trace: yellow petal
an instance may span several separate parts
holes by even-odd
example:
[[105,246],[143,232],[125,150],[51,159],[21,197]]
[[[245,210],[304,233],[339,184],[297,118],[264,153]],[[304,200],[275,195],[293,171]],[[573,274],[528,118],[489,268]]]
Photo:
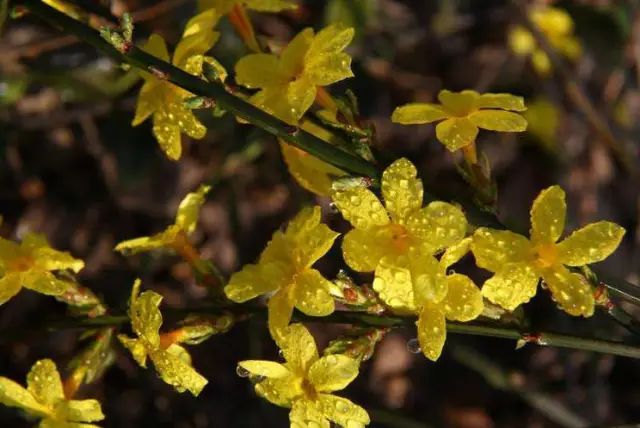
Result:
[[172,225],[162,232],[149,237],[141,237],[121,242],[114,249],[126,255],[130,255],[162,248],[171,248],[176,238],[177,232],[178,234],[181,230],[178,226]]
[[315,340],[306,328],[301,324],[291,324],[285,329],[279,337],[273,337],[280,348],[287,363],[287,367],[295,373],[306,373],[314,362],[318,361],[318,354]]
[[482,295],[492,302],[510,311],[512,311],[520,305],[529,301],[536,293],[539,275],[532,267],[525,263],[509,263],[500,268],[495,275],[486,281],[482,288]]
[[156,80],[148,80],[143,85],[137,99],[135,115],[131,126],[137,126],[143,122],[157,110],[161,107],[161,97],[157,96],[160,91],[158,91],[159,87],[162,83]]
[[45,295],[58,296],[66,292],[69,288],[69,283],[58,279],[50,272],[33,270],[22,274],[22,279],[24,287]]
[[255,376],[260,376],[268,378],[283,378],[291,375],[291,372],[283,365],[272,361],[256,360],[247,360],[238,363],[238,366]]
[[304,77],[295,80],[287,85],[286,100],[290,108],[290,112],[291,116],[298,120],[303,116],[312,105],[315,99],[317,90],[315,85],[309,78]]
[[388,239],[384,236],[384,231],[356,229],[352,229],[343,237],[342,247],[343,257],[347,265],[352,269],[359,272],[371,272],[375,270],[380,260],[388,252]]
[[418,338],[421,349],[424,355],[429,359],[433,361],[437,360],[441,354],[446,338],[446,321],[444,313],[437,305],[427,302],[423,307],[416,322]]
[[303,392],[297,386],[293,374],[292,377],[265,379],[255,384],[255,389],[256,393],[270,402],[281,407],[291,407],[292,400]]
[[261,90],[250,98],[251,103],[282,120],[292,125],[298,125],[299,117],[294,116],[292,109],[287,99],[288,85],[284,83],[283,85],[271,86]]
[[385,256],[380,261],[375,271],[375,277],[373,283],[373,288],[378,293],[380,298],[388,305],[395,309],[406,310],[411,310],[415,309],[415,298],[408,257],[406,256]]
[[21,290],[22,286],[22,279],[20,274],[10,273],[0,278],[0,305],[5,303],[14,296]]
[[447,293],[447,284],[442,270],[438,262],[434,257],[429,255],[429,247],[412,247],[409,252],[411,280],[414,293],[415,306],[418,307],[426,300],[433,302],[438,302],[442,300]]
[[16,254],[20,253],[20,245],[10,240],[5,239],[0,236],[0,263],[4,260],[8,260],[16,256]]
[[160,345],[159,330],[163,321],[159,306],[162,300],[162,296],[152,291],[145,291],[133,300],[130,306],[129,312],[131,319],[132,328],[137,335],[147,341],[152,348],[158,348]]
[[146,52],[164,61],[169,62],[169,55],[166,44],[164,40],[161,35],[156,34],[152,34],[149,38],[145,45],[143,45],[141,49]]
[[50,247],[50,246],[46,238],[43,234],[28,232],[24,237],[21,244],[21,248],[25,249],[29,251],[33,252],[39,249],[46,248]]
[[344,218],[352,224],[356,229],[368,229],[377,226],[385,225],[389,223],[389,218],[385,209],[379,199],[369,190],[363,187],[355,187],[350,189],[334,191],[332,193],[332,198]]
[[294,292],[295,307],[307,315],[314,316],[326,316],[332,313],[335,309],[335,303],[329,292],[332,286],[331,282],[326,279],[315,269],[306,269],[297,275],[295,279]]
[[542,31],[548,35],[562,34],[566,34],[573,31],[573,21],[570,15],[565,10],[554,7],[540,7],[533,9],[530,13],[530,18],[540,29]]
[[181,132],[194,139],[202,139],[206,134],[207,129],[196,117],[193,112],[184,106],[184,98],[191,94],[185,93],[178,98],[175,99],[175,103],[169,103],[168,108],[168,113],[169,115],[173,114],[174,119],[168,119],[173,123],[178,125]]
[[438,140],[444,144],[449,151],[454,151],[466,146],[475,141],[478,133],[478,128],[472,121],[464,117],[462,118],[451,118],[439,123],[436,127],[436,135]]
[[163,111],[157,111],[153,116],[153,125],[152,132],[166,156],[173,160],[177,160],[181,157],[182,151],[180,132],[180,129],[174,120],[169,120],[167,113]]
[[304,73],[305,77],[309,79],[314,85],[321,86],[326,86],[354,76],[351,67],[351,56],[345,53],[330,53],[326,54],[319,54],[315,55],[306,62]]
[[58,251],[48,247],[43,247],[34,251],[35,265],[40,268],[48,271],[59,270],[71,270],[77,273],[84,267],[84,263],[82,260],[74,258],[70,253],[66,252]]
[[303,398],[295,401],[289,414],[290,426],[294,428],[330,428],[330,423],[320,411],[318,401],[313,401]]
[[546,76],[551,72],[552,68],[551,62],[549,58],[545,52],[540,49],[535,49],[533,53],[531,58],[534,69],[541,75]]
[[193,63],[189,68],[188,64],[191,58],[198,57],[202,58],[202,55],[210,50],[215,44],[220,37],[220,33],[210,30],[185,37],[179,42],[174,53],[173,64],[193,75]]
[[271,336],[278,342],[279,338],[285,333],[291,320],[294,306],[293,298],[291,295],[289,284],[285,284],[282,288],[277,291],[268,301],[268,325]]
[[460,92],[453,92],[445,89],[440,91],[438,95],[438,99],[442,104],[445,110],[455,116],[463,116],[477,109],[477,104],[481,95],[473,90],[464,90]]
[[[100,402],[94,399],[89,399],[85,400],[69,400],[64,402],[56,411],[57,417],[70,422],[93,422],[102,420],[105,418],[101,408]],[[87,426],[83,424],[80,426],[84,427]]]
[[201,207],[205,203],[205,199],[207,194],[212,187],[208,185],[201,185],[196,192],[189,193],[181,202],[178,208],[175,223],[188,233],[192,233],[195,229],[200,211]]
[[604,221],[590,224],[574,232],[557,246],[560,262],[566,265],[573,266],[580,266],[601,261],[605,259],[616,250],[625,234],[625,229],[615,223]]
[[564,311],[571,315],[589,317],[593,315],[594,309],[594,299],[591,287],[584,277],[576,273],[572,273],[562,266],[557,266],[549,270],[543,272],[543,278],[550,290],[554,299]]
[[437,104],[421,103],[412,103],[403,106],[397,107],[394,111],[391,119],[393,122],[407,125],[414,124],[425,124],[444,119],[449,117],[449,113],[445,112],[441,106]]
[[353,28],[345,26],[341,24],[333,24],[318,32],[312,42],[307,55],[307,59],[321,53],[337,53],[345,49],[354,37],[355,32]]
[[280,141],[280,145],[283,157],[289,169],[290,173],[302,187],[312,192],[321,196],[326,196],[330,194],[332,182],[334,178],[346,175],[345,172],[289,144]]
[[480,128],[493,131],[508,132],[522,132],[526,130],[527,126],[527,122],[524,117],[517,113],[500,110],[480,110],[469,115],[468,117],[474,125]]
[[285,233],[285,239],[289,240],[291,259],[298,268],[309,267],[321,257],[329,251],[335,240],[339,235],[324,224],[320,223],[321,217],[321,210],[319,206],[307,207],[300,211],[296,216],[289,224]]
[[526,260],[531,250],[531,245],[528,239],[518,234],[508,231],[496,230],[488,228],[478,228],[472,238],[471,249],[476,260],[476,264],[480,267],[493,272],[497,272],[508,263],[519,262]]
[[408,218],[406,225],[411,234],[421,239],[423,245],[431,248],[431,254],[447,247],[461,240],[465,235],[467,226],[467,222],[463,212],[457,207],[449,203],[438,201],[434,201],[421,210],[414,213]]
[[285,83],[288,77],[281,69],[280,62],[276,56],[271,54],[250,54],[242,58],[236,63],[235,70],[236,75],[235,78],[237,83],[248,88],[262,88],[275,85],[279,85]]
[[565,191],[559,186],[552,186],[541,191],[533,203],[531,210],[531,237],[534,242],[547,242],[555,243],[561,236],[565,226],[566,210]]
[[327,355],[314,362],[309,369],[308,375],[310,381],[317,391],[324,392],[330,392],[344,389],[348,385],[358,376],[359,364],[355,359],[342,355],[337,354],[335,355]]
[[5,377],[0,377],[0,403],[7,406],[20,408],[34,415],[43,416],[49,413],[50,409],[38,402],[36,398],[26,389],[17,383]]
[[472,320],[478,317],[482,312],[484,307],[482,297],[480,290],[470,278],[464,275],[458,274],[447,275],[447,280],[448,291],[444,301],[444,310],[447,318],[454,321],[460,321],[464,322]]
[[318,399],[318,403],[320,411],[326,418],[343,427],[354,428],[361,428],[370,423],[370,419],[366,410],[345,398],[329,394],[319,394]]
[[414,165],[410,161],[405,158],[400,158],[384,170],[382,178],[382,192],[386,208],[390,214],[395,223],[402,223],[411,213],[420,209],[422,205],[423,197],[423,188],[422,181],[417,178],[417,171]]
[[49,359],[44,359],[36,362],[32,367],[27,376],[27,388],[30,394],[40,403],[48,407],[53,407],[59,402],[65,399],[60,375],[54,362]]
[[524,111],[528,108],[525,105],[523,97],[514,95],[507,93],[487,93],[481,95],[477,103],[479,109],[486,108],[501,109],[515,111]]
[[194,396],[198,396],[199,394],[206,385],[208,381],[194,369],[180,358],[164,350],[156,350],[148,354],[153,362],[156,369],[163,381],[172,386],[179,392],[183,392],[188,389]]
[[147,349],[143,343],[141,339],[135,339],[127,337],[126,335],[121,334],[117,336],[122,345],[128,349],[132,355],[135,361],[142,367],[146,367]]
[[442,270],[445,271],[452,265],[456,263],[470,250],[470,246],[472,242],[472,237],[467,237],[447,248],[445,252],[442,256],[440,260],[440,265]]
[[226,296],[235,302],[242,303],[261,295],[275,290],[281,286],[286,285],[278,281],[278,279],[284,278],[282,267],[275,263],[263,263],[261,264],[255,264],[245,265],[242,270],[233,274],[224,289]]
[[285,75],[289,77],[296,77],[304,67],[305,56],[314,38],[314,31],[310,28],[306,28],[296,35],[292,40],[283,50],[280,56],[280,64]]

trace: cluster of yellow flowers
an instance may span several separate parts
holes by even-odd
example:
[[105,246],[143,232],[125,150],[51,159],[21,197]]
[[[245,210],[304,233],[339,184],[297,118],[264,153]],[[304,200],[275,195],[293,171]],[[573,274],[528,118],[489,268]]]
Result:
[[[535,296],[540,277],[561,309],[573,316],[592,316],[595,302],[592,288],[585,278],[570,269],[605,260],[618,246],[626,231],[612,222],[596,222],[576,231],[560,242],[566,220],[565,192],[557,185],[541,191],[532,206],[530,239],[510,231],[471,226],[460,206],[436,200],[424,205],[423,184],[413,163],[402,157],[383,170],[379,195],[368,187],[334,181],[347,173],[281,142],[283,155],[293,176],[309,191],[329,197],[352,228],[342,237],[341,248],[345,264],[356,272],[372,274],[372,287],[386,312],[416,316],[417,337],[423,354],[433,362],[440,357],[446,340],[447,321],[469,322],[483,315],[485,299],[511,312]],[[276,231],[256,262],[233,274],[224,288],[224,297],[239,304],[261,297],[267,297],[269,331],[284,356],[285,363],[253,360],[239,362],[239,371],[250,378],[258,395],[279,406],[290,408],[291,427],[329,427],[331,422],[349,428],[365,427],[370,421],[366,411],[347,399],[331,394],[348,386],[358,375],[360,361],[345,355],[326,353],[321,359],[312,334],[300,323],[291,323],[295,309],[310,317],[326,317],[336,310],[336,300],[345,297],[340,287],[312,266],[330,250],[340,235],[323,223],[320,206],[302,208],[283,231]],[[247,100],[283,121],[302,128],[329,142],[332,135],[304,120],[304,115],[325,95],[322,88],[352,76],[350,56],[344,51],[354,37],[354,29],[334,24],[321,30],[303,29],[287,46],[275,53],[251,53],[235,64],[235,81],[253,92]],[[396,108],[391,119],[400,124],[436,123],[436,137],[450,151],[473,148],[480,129],[504,132],[523,132],[527,126],[524,98],[508,94],[441,90],[437,103],[413,103]],[[143,368],[149,358],[162,380],[180,392],[189,391],[196,397],[209,382],[193,368],[189,353],[181,344],[191,343],[189,335],[162,334],[161,295],[151,291],[140,292],[141,281],[134,281],[128,311],[134,338],[120,333],[117,338]],[[66,394],[54,362],[41,359],[27,376],[27,388],[0,376],[0,403],[19,408],[42,419],[40,427],[95,427],[91,423],[105,418],[96,400],[74,400]],[[42,236],[28,233],[20,244],[0,238],[0,306],[24,288],[59,297],[70,285],[57,271],[80,271],[84,262],[50,247]],[[152,117],[153,133],[167,156],[175,161],[182,155],[181,134],[203,139],[206,129],[184,102],[193,95],[165,80],[162,75],[144,72],[133,125]],[[200,13],[188,21],[170,63],[201,78],[205,62],[216,69],[221,80],[226,80],[226,71],[214,58],[205,55],[220,37],[214,29],[221,16],[251,10],[274,12],[297,7],[288,0],[199,0]],[[162,249],[175,250],[193,265],[202,261],[189,241],[210,188],[204,184],[181,200],[174,223],[158,234],[120,242],[115,249],[126,254]],[[580,44],[572,35],[572,19],[558,8],[534,8],[530,17],[556,48],[571,58],[580,53]],[[518,27],[511,34],[511,45],[517,53],[531,55],[534,66],[542,73],[550,69],[549,60],[526,29]],[[469,277],[449,269],[470,252],[478,266],[495,274],[480,287]],[[142,49],[165,61],[171,59],[164,39],[154,33]],[[336,112],[329,109],[326,116],[335,121]],[[59,7],[63,3],[46,0]]]

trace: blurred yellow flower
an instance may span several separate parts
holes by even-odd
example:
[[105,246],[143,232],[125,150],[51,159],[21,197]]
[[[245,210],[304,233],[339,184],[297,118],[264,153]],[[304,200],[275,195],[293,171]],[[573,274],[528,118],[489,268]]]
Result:
[[[194,95],[189,92],[174,85],[161,77],[144,72],[143,77],[145,81],[138,98],[135,116],[131,125],[137,126],[151,116],[153,121],[153,133],[165,154],[171,159],[176,160],[180,158],[182,153],[181,138],[181,132],[195,139],[202,139],[206,133],[206,128],[184,104],[184,100]],[[191,74],[198,76],[202,74],[204,61],[218,70],[221,77],[225,78],[226,74],[221,65],[212,58],[203,55],[213,47],[219,37],[219,33],[212,30],[218,22],[219,16],[215,10],[208,10],[194,17],[188,21],[180,41],[177,45],[171,63]],[[164,38],[154,33],[142,49],[164,61],[169,61],[169,55]]]
[[213,8],[222,15],[227,15],[237,4],[248,9],[252,9],[261,12],[279,12],[284,10],[295,9],[298,7],[298,2],[293,0],[198,0],[199,9],[201,11]]
[[118,339],[131,353],[136,362],[142,367],[146,367],[146,359],[150,358],[162,380],[180,392],[188,390],[196,397],[208,382],[206,378],[202,376],[192,367],[190,355],[184,347],[174,343],[165,348],[161,342],[159,331],[163,321],[159,306],[163,297],[152,291],[146,291],[140,294],[141,280],[136,280],[133,286],[129,304],[129,312],[132,328],[138,338],[131,338],[122,334],[118,335]]
[[308,28],[299,33],[279,55],[269,54],[251,54],[240,59],[236,65],[236,81],[247,88],[260,90],[250,98],[251,102],[262,109],[291,124],[296,124],[299,120],[312,105],[316,97],[318,87],[323,87],[353,76],[351,69],[351,57],[343,51],[353,38],[355,30],[339,25],[332,25],[315,34],[312,28]]
[[[446,268],[457,260],[450,255],[442,266],[434,256],[440,251],[457,243],[464,238],[467,226],[466,218],[460,209],[446,202],[434,201],[423,208],[423,187],[414,165],[405,158],[396,161],[384,171],[382,179],[382,193],[386,207],[369,189],[358,187],[333,191],[332,199],[342,214],[354,227],[344,238],[342,245],[343,256],[348,266],[359,272],[375,272],[373,288],[387,305],[399,312],[419,313],[418,334],[423,352],[430,359],[437,359],[441,351],[446,331],[445,315],[452,319],[469,320],[469,315],[458,311],[454,300],[463,300],[474,308],[469,313],[476,314],[478,305],[477,298],[469,289],[471,281],[461,275],[445,276]],[[449,290],[450,282],[456,290]]]
[[[561,54],[572,60],[578,59],[582,52],[581,42],[573,35],[574,25],[572,18],[565,10],[559,8],[547,6],[540,6],[532,9],[529,14],[531,21],[541,32],[552,47]],[[514,26],[509,35],[509,45],[515,54],[523,56],[530,56],[535,70],[542,75],[546,75],[551,71],[552,67],[549,57],[538,45],[533,35],[525,28],[521,26]]]
[[590,286],[583,276],[569,270],[564,266],[580,266],[601,261],[608,257],[618,246],[625,233],[625,229],[614,223],[603,221],[591,224],[573,233],[561,242],[557,243],[563,232],[565,225],[566,210],[565,193],[559,186],[552,186],[542,191],[533,203],[531,210],[531,239],[509,231],[480,228],[474,233],[471,248],[478,266],[496,274],[484,283],[482,294],[492,302],[510,311],[529,300],[535,295],[539,277],[547,285],[554,299],[565,312],[575,316],[592,316],[594,309],[594,297]]
[[42,428],[98,428],[98,426],[90,423],[104,419],[100,403],[95,399],[81,400],[73,400],[65,398],[63,387],[59,373],[54,362],[49,359],[43,359],[35,363],[27,376],[27,388],[5,377],[0,377],[0,403],[7,406],[20,408],[28,414],[41,420],[38,426]]
[[57,278],[52,272],[63,270],[71,270],[77,273],[84,267],[84,261],[74,258],[67,252],[58,251],[50,247],[45,236],[33,233],[27,233],[20,244],[0,237],[0,306],[19,292],[22,287],[47,295],[58,296],[64,293],[69,287],[68,283]]
[[331,422],[347,428],[361,428],[370,423],[366,410],[347,399],[331,394],[331,392],[342,390],[357,377],[359,368],[358,361],[344,355],[329,355],[319,358],[314,338],[302,324],[291,324],[277,341],[286,362],[282,364],[270,361],[254,360],[239,362],[239,368],[260,379],[254,386],[257,394],[274,404],[283,407],[291,408],[289,415],[291,428],[312,427],[329,428]]
[[528,104],[528,110],[523,114],[528,123],[527,133],[533,135],[546,150],[553,151],[557,150],[557,135],[561,118],[561,112],[551,101],[545,98],[537,98]]
[[422,124],[440,121],[436,128],[437,139],[446,146],[448,150],[455,151],[474,143],[480,128],[493,131],[508,132],[521,132],[526,130],[527,122],[518,112],[526,110],[523,98],[505,93],[493,93],[481,94],[472,90],[464,90],[460,92],[452,92],[448,90],[441,90],[437,96],[441,104],[423,103],[412,103],[396,108],[392,115],[392,122],[404,124]]
[[275,292],[268,302],[268,322],[271,333],[275,338],[289,324],[294,306],[309,316],[325,316],[331,314],[335,308],[334,301],[330,293],[333,285],[311,266],[328,251],[339,234],[320,223],[321,217],[320,207],[305,207],[289,224],[285,232],[277,231],[273,234],[272,239],[262,253],[257,264],[250,264],[232,276],[224,290],[228,298],[236,302],[244,302],[264,294]]
[[80,15],[77,7],[66,2],[61,0],[43,0],[44,3],[66,14],[75,19],[79,19]]
[[131,254],[163,248],[172,249],[180,251],[188,236],[195,230],[201,208],[205,201],[205,198],[210,189],[209,185],[201,185],[197,191],[187,194],[180,204],[178,208],[174,224],[170,225],[164,231],[149,237],[141,237],[121,242],[115,248],[116,251],[127,254]]

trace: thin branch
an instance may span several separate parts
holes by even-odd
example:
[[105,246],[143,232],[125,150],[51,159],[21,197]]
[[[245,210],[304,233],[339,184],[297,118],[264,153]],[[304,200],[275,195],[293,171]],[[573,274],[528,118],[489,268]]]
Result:
[[[557,347],[640,359],[640,347],[629,345],[622,342],[574,336],[550,332],[525,332],[512,328],[483,324],[479,322],[468,323],[452,322],[447,322],[447,333],[489,337],[513,340],[517,342],[543,346]],[[339,310],[325,317],[311,317],[298,312],[294,313],[294,320],[302,322],[348,324],[365,327],[386,328],[399,328],[415,326],[416,317],[406,316],[386,315],[382,316],[359,312]],[[256,316],[266,318],[267,314],[267,306],[246,305],[225,305],[193,308],[165,309],[166,314],[174,316],[183,316],[189,314],[201,314],[212,315],[231,312],[237,315],[242,315],[241,319]],[[48,328],[53,330],[68,329],[83,329],[122,325],[129,322],[128,316],[123,314],[107,315],[93,318],[67,319],[57,322],[47,323]]]

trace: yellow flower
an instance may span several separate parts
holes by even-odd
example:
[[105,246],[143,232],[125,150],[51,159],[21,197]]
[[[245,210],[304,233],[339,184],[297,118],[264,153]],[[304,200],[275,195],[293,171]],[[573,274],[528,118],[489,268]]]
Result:
[[[573,35],[574,25],[572,18],[566,11],[555,7],[543,6],[545,7],[537,7],[530,11],[529,16],[532,22],[541,32],[554,49],[571,60],[577,59],[582,54],[582,47],[580,41]],[[534,37],[528,30],[521,26],[514,26],[509,35],[509,44],[514,53],[523,56],[531,56],[531,60],[535,70],[543,75],[548,74],[552,67],[549,57],[538,45]]]
[[248,88],[261,90],[250,98],[252,103],[288,123],[296,124],[314,102],[318,87],[323,87],[352,76],[350,55],[342,52],[351,41],[354,35],[354,29],[332,24],[315,35],[313,29],[308,28],[299,33],[279,55],[269,54],[251,54],[244,57],[236,64],[236,82]]
[[[330,195],[332,183],[335,178],[347,175],[347,173],[332,165],[323,161],[304,151],[282,141],[280,141],[280,145],[283,157],[288,167],[290,173],[302,187],[311,192],[321,196],[326,196]],[[332,143],[332,134],[322,127],[310,121],[304,121],[301,127],[306,131],[327,142]]]
[[228,298],[236,302],[244,302],[264,294],[275,292],[268,302],[268,321],[271,334],[275,337],[289,324],[294,306],[309,316],[325,316],[330,314],[336,309],[330,291],[333,285],[311,266],[328,251],[339,234],[320,223],[321,217],[320,207],[304,208],[289,224],[285,232],[277,231],[261,255],[258,263],[248,265],[233,275],[224,290]]
[[545,98],[538,98],[529,103],[527,111],[523,114],[528,123],[527,133],[533,135],[541,144],[546,150],[553,151],[557,150],[557,135],[561,118],[561,111],[549,100]]
[[72,257],[69,253],[58,251],[50,247],[45,236],[33,233],[27,233],[20,244],[0,237],[0,306],[19,292],[22,287],[47,295],[58,296],[64,293],[70,287],[66,282],[59,279],[51,272],[68,269],[77,273],[85,266],[83,261]]
[[535,295],[540,276],[551,292],[554,299],[564,311],[575,316],[592,316],[594,309],[594,297],[590,286],[584,277],[568,270],[565,266],[580,266],[601,261],[608,257],[618,246],[625,232],[623,228],[614,223],[603,221],[591,224],[573,233],[561,242],[557,243],[563,232],[566,213],[565,192],[558,186],[552,186],[542,191],[533,203],[531,210],[531,240],[514,232],[480,228],[474,233],[471,248],[478,266],[495,273],[493,277],[486,281],[482,289],[482,294],[492,302],[512,311],[519,305],[528,301]]
[[[151,116],[153,121],[153,133],[162,149],[169,158],[176,160],[180,158],[182,153],[181,138],[181,132],[195,139],[202,139],[206,133],[206,128],[184,104],[185,99],[191,97],[191,93],[174,85],[166,80],[149,73],[142,73],[145,82],[141,89],[132,125],[137,126]],[[222,77],[226,77],[224,70],[214,59],[203,54],[212,48],[219,37],[219,33],[212,30],[220,17],[215,10],[208,10],[194,17],[187,23],[182,38],[176,47],[172,60],[172,64],[196,76],[201,76],[204,62],[208,63],[217,69]],[[164,61],[169,61],[169,55],[164,38],[154,33],[142,49]]]
[[163,297],[152,291],[145,291],[139,295],[141,280],[136,280],[132,289],[129,312],[132,328],[138,338],[131,338],[122,334],[117,336],[121,342],[131,353],[136,362],[142,367],[146,367],[146,359],[150,358],[162,380],[180,392],[188,390],[196,397],[209,381],[194,370],[191,364],[191,357],[186,349],[175,343],[170,344],[167,348],[162,347],[159,331],[162,324],[162,315],[158,307]]
[[222,15],[226,15],[237,5],[243,6],[248,9],[251,9],[262,12],[278,12],[290,9],[296,9],[298,6],[297,2],[292,0],[198,0],[199,10],[205,10],[213,8]]
[[347,428],[359,428],[369,424],[370,420],[367,411],[347,399],[331,394],[332,392],[343,389],[357,377],[359,368],[357,361],[344,355],[329,355],[319,358],[314,339],[305,327],[300,324],[291,324],[277,342],[281,349],[286,362],[282,364],[270,361],[253,360],[240,362],[238,367],[252,375],[260,377],[255,386],[256,393],[275,405],[290,408],[290,427],[295,428],[309,427],[330,428],[330,421]]
[[[461,210],[450,204],[439,201],[432,202],[423,208],[423,187],[413,163],[404,158],[396,161],[384,171],[382,179],[382,192],[387,209],[370,190],[360,187],[334,191],[332,198],[342,214],[354,227],[344,238],[342,245],[343,256],[348,266],[359,272],[375,272],[373,288],[387,305],[399,312],[419,313],[418,328],[422,350],[429,359],[437,359],[441,351],[446,332],[445,316],[460,320],[467,320],[475,318],[478,306],[482,307],[471,288],[476,288],[469,279],[461,275],[446,276],[446,269],[458,259],[448,255],[441,264],[434,256],[438,252],[457,243],[464,238],[468,222]],[[474,309],[468,312],[460,310],[455,302],[465,300]]]
[[194,231],[197,223],[201,206],[204,204],[206,196],[210,189],[209,185],[201,185],[197,191],[187,194],[180,204],[177,211],[175,222],[162,232],[149,237],[141,237],[121,242],[115,248],[117,251],[128,254],[135,254],[141,252],[148,251],[160,248],[166,248],[175,249],[182,246],[186,237]]
[[27,388],[5,377],[0,377],[0,403],[7,406],[20,408],[30,415],[42,419],[38,427],[45,428],[98,428],[98,426],[90,423],[105,419],[100,404],[97,400],[92,399],[84,400],[72,400],[65,398],[63,387],[59,373],[54,362],[48,359],[43,359],[35,363],[27,376]]
[[522,97],[504,93],[493,93],[481,94],[472,90],[457,92],[442,90],[437,96],[441,104],[421,103],[412,103],[396,108],[392,116],[392,122],[404,124],[422,124],[441,121],[436,127],[436,136],[451,152],[472,144],[475,140],[480,128],[493,131],[508,132],[521,132],[527,129],[527,121],[519,114],[513,113],[526,110]]
[[[418,319],[416,323],[420,347],[425,356],[434,362],[439,358],[446,339],[446,320],[465,322],[475,319],[482,313],[484,306],[480,290],[470,278],[465,275],[447,272],[448,268],[468,252],[471,239],[466,238],[447,249],[439,262],[441,273],[445,278],[446,288],[446,295],[442,301],[436,302],[428,299],[422,303],[422,308],[418,314]],[[416,308],[420,306],[420,302],[415,301]]]

